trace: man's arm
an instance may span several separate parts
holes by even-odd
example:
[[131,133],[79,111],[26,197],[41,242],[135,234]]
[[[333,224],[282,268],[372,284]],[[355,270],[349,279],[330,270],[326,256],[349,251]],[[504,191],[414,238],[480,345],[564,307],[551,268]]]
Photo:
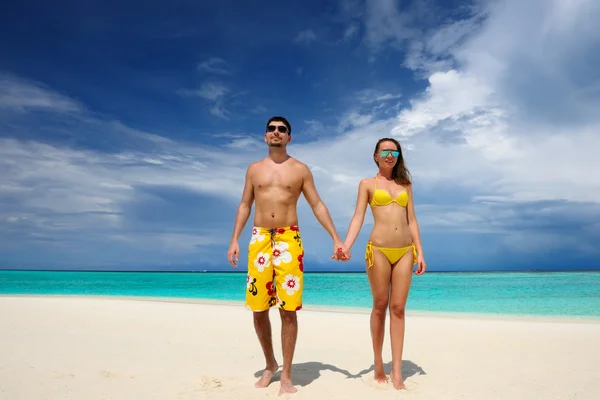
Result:
[[237,267],[237,263],[239,259],[239,246],[238,241],[242,231],[247,222],[248,218],[249,218],[254,200],[254,192],[251,177],[251,173],[252,163],[248,168],[246,172],[245,185],[243,191],[242,198],[237,210],[233,231],[228,252],[228,260],[232,266]]
[[240,204],[238,207],[235,220],[233,231],[230,243],[234,243],[238,241],[242,231],[245,226],[250,215],[254,199],[254,192],[251,177],[251,171],[252,165],[250,165],[246,172],[245,183]]
[[303,177],[303,182],[302,191],[316,218],[323,227],[330,235],[334,241],[335,244],[341,244],[341,240],[336,231],[328,209],[321,199],[316,189],[312,173],[306,165],[302,165],[303,171],[302,175]]

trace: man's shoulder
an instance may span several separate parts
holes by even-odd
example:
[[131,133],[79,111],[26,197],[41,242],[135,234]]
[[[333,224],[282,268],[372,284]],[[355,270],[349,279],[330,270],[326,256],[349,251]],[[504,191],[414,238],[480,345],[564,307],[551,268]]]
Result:
[[261,159],[250,163],[247,168],[248,171],[250,171],[261,167],[264,163],[265,159]]
[[289,160],[293,166],[303,168],[308,168],[307,164],[301,161],[296,158],[292,157],[290,157]]
[[290,160],[290,166],[296,170],[297,172],[306,174],[311,172],[309,166],[305,163],[295,158],[291,157],[290,156],[289,162]]

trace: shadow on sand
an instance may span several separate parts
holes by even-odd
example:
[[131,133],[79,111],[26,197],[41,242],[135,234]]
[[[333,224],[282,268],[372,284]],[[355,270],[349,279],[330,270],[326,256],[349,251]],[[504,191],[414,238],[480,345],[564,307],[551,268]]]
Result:
[[[329,370],[335,372],[343,374],[348,378],[352,378],[353,376],[350,372],[329,364],[325,364],[313,361],[314,362],[296,363],[292,364],[292,373],[294,385],[298,385],[304,387],[312,383],[321,376],[321,371]],[[273,376],[271,382],[276,382],[280,380],[281,370],[280,368]],[[254,375],[258,379],[262,374],[263,370],[256,371]]]
[[[404,380],[417,374],[422,375],[426,375],[425,371],[419,366],[413,362],[409,360],[402,360],[402,364],[401,373]],[[372,365],[367,369],[363,370],[356,374],[351,376],[353,378],[359,378],[365,375],[374,371],[374,365]],[[392,362],[387,362],[389,363],[384,364],[384,370],[387,375],[391,375]]]
[[[329,364],[324,364],[320,362],[312,361],[314,362],[297,363],[292,365],[292,373],[294,385],[298,385],[304,387],[309,385],[321,376],[321,372],[327,370],[343,374],[348,379],[355,379],[360,378],[366,374],[374,371],[374,364],[368,368],[357,373],[353,374],[348,371]],[[409,360],[402,360],[402,375],[404,380],[417,374],[425,375],[425,371],[421,367]],[[280,381],[281,369],[273,375],[271,383]],[[385,373],[389,375],[391,371],[392,362],[384,364]],[[255,372],[254,376],[258,378],[262,375],[263,369]]]

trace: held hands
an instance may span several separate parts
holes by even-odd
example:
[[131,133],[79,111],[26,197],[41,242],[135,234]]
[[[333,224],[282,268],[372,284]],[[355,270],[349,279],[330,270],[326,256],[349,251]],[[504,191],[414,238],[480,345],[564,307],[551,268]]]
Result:
[[[351,254],[350,249],[348,249],[342,244],[337,241],[334,245],[334,255],[330,258],[340,261],[340,260],[346,262],[351,258]],[[231,243],[227,253],[229,262],[234,268],[237,268],[237,263],[239,259],[239,251],[240,253],[239,244],[236,242]]]
[[350,249],[345,246],[344,244],[336,242],[335,244],[334,242],[334,253],[331,258],[336,260],[338,261],[342,261],[346,262],[347,261],[351,258],[351,254]]
[[227,253],[229,262],[234,268],[237,268],[237,263],[239,259],[239,254],[240,250],[239,247],[238,242],[235,242],[231,243]]

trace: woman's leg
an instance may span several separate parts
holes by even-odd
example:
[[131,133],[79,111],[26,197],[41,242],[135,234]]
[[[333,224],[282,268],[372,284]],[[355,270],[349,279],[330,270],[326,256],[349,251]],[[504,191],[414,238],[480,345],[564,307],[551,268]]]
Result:
[[384,369],[382,353],[385,331],[385,323],[389,297],[389,293],[391,272],[391,266],[387,258],[377,249],[373,247],[373,266],[367,269],[367,275],[369,280],[373,301],[373,306],[370,319],[370,325],[374,356],[374,377],[377,382],[383,383],[388,381]]
[[412,278],[414,258],[412,251],[408,251],[392,268],[391,277],[390,316],[390,335],[392,350],[392,377],[394,388],[399,389],[405,389],[401,373],[402,357],[405,332],[405,309]]

